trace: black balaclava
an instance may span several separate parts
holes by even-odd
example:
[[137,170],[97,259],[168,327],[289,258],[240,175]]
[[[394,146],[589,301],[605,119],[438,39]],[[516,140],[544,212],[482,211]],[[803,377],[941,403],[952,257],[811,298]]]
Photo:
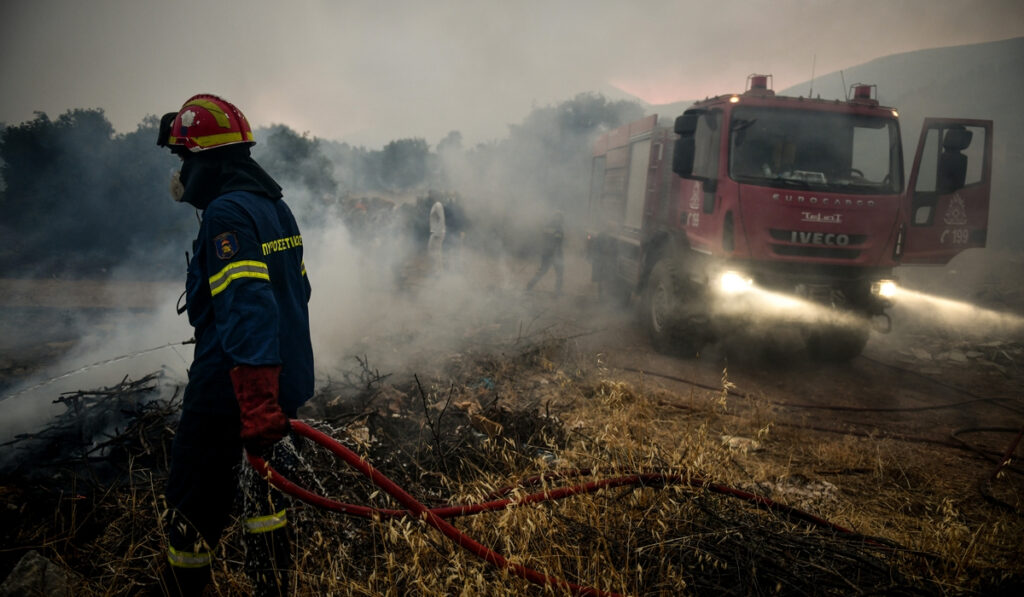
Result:
[[234,191],[246,191],[262,195],[272,200],[280,199],[282,195],[280,186],[250,155],[249,145],[236,144],[195,153],[185,153],[180,173],[180,179],[185,188],[182,200],[203,211],[217,196]]

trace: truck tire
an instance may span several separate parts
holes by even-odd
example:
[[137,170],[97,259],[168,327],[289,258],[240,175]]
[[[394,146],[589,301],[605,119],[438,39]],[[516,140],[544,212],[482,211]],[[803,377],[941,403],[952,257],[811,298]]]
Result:
[[810,331],[807,336],[805,344],[808,353],[811,358],[819,361],[837,363],[846,362],[860,355],[865,347],[869,338],[870,332],[870,325],[866,321],[859,325],[849,325],[845,326],[831,325]]
[[659,352],[689,357],[696,356],[707,341],[706,319],[696,315],[704,310],[696,303],[701,299],[691,296],[685,296],[668,261],[662,260],[654,266],[644,292],[643,308],[642,312],[653,347]]

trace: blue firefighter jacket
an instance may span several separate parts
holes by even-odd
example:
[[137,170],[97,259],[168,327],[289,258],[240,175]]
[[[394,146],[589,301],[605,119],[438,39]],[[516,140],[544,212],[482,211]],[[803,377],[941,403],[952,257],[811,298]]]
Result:
[[309,331],[308,302],[311,292],[303,260],[302,238],[293,215],[284,201],[245,191],[232,191],[217,197],[206,206],[189,265],[186,283],[186,307],[189,319],[195,330],[196,347],[183,406],[185,410],[228,414],[239,412],[228,371],[236,365],[282,365],[279,401],[285,413],[292,415],[313,393],[313,356]]

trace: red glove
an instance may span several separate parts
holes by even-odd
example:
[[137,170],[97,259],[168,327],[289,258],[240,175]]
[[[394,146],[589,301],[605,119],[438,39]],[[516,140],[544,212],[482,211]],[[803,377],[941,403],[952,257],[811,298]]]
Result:
[[239,365],[231,369],[230,374],[240,411],[241,423],[241,437],[248,451],[258,454],[269,448],[287,434],[290,428],[289,421],[278,403],[280,365],[262,366]]

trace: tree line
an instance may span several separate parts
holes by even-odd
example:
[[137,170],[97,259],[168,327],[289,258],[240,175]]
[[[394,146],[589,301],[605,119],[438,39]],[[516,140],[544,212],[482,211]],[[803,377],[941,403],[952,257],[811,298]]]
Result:
[[[183,254],[196,230],[196,214],[171,201],[166,190],[172,172],[180,166],[177,159],[155,145],[159,118],[148,115],[133,132],[117,134],[101,109],[72,109],[54,119],[39,111],[32,120],[0,129],[0,224],[0,276],[12,277],[45,275],[99,277],[116,272],[136,278],[177,278],[184,268]],[[423,138],[397,139],[376,150],[299,133],[280,123],[255,130],[254,158],[283,185],[290,202],[299,201],[298,217],[315,223],[330,202],[362,193],[409,193],[472,184],[478,190],[493,187],[498,195],[533,195],[553,202],[587,192],[589,145],[597,134],[643,115],[639,104],[609,101],[598,94],[582,94],[558,105],[535,109],[519,125],[510,125],[507,138],[466,149],[460,133],[453,131],[433,147]]]

